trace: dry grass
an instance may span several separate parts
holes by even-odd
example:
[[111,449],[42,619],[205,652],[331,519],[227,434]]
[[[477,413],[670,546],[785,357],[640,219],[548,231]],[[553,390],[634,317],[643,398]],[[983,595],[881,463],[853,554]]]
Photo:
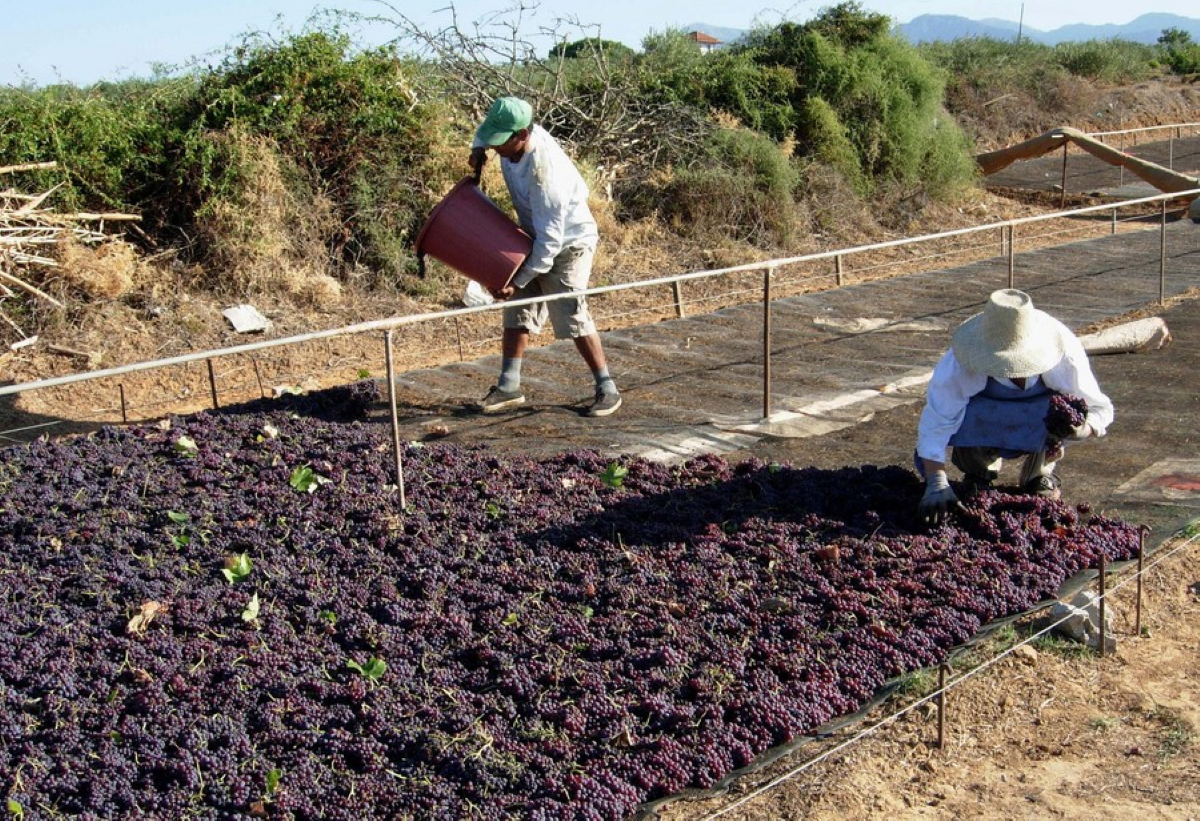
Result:
[[299,304],[324,309],[341,302],[341,286],[329,274],[327,240],[339,228],[331,201],[319,192],[309,190],[297,170],[283,167],[280,153],[270,140],[235,131],[220,138],[228,142],[224,147],[237,160],[242,180],[233,196],[213,198],[202,210],[199,223],[213,250],[210,285],[216,290],[247,298],[263,293],[281,293],[293,296]]

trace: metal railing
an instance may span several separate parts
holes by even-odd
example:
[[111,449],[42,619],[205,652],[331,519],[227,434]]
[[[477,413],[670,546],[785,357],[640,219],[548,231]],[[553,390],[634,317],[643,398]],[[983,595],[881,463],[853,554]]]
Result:
[[[832,262],[830,274],[817,274],[817,278],[832,279],[831,287],[842,286],[848,279],[846,260],[870,253],[940,242],[950,239],[1000,233],[999,254],[1008,260],[1008,287],[1016,287],[1017,228],[1104,212],[1112,211],[1112,233],[1116,231],[1118,210],[1139,206],[1160,205],[1160,231],[1165,232],[1169,204],[1200,197],[1200,188],[1186,191],[1068,210],[876,243],[648,279],[589,288],[581,293],[596,296],[634,289],[670,288],[676,316],[684,316],[684,284],[721,277],[760,274],[763,311],[763,418],[771,416],[771,322],[772,284],[781,268]],[[0,386],[0,397],[112,378],[134,373],[202,362],[206,364],[212,407],[219,408],[221,404],[213,363],[221,359],[322,340],[379,332],[385,335],[396,329],[497,311],[507,306],[526,305],[572,295],[541,297],[387,318],[335,328],[106,368],[9,385]],[[1165,241],[1160,243],[1159,302],[1165,295],[1166,258]],[[128,421],[123,387],[118,386],[122,421]],[[389,381],[394,381],[390,354],[385,356]],[[262,393],[262,378],[256,373],[260,397]],[[861,275],[868,269],[864,266],[855,271]]]

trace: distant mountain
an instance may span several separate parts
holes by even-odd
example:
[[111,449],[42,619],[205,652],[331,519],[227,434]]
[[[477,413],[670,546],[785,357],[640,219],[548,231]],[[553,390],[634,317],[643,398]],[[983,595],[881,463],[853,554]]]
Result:
[[[986,37],[1001,40],[1009,40],[1014,39],[1019,29],[1017,24],[999,20],[978,21],[955,15],[936,15],[929,14],[916,17],[911,22],[897,26],[896,31],[911,42],[916,43],[948,41],[959,39]],[[1036,39],[1030,29],[1021,33],[1029,39]]]
[[1006,40],[1015,39],[1018,34],[1024,39],[1049,45],[1067,42],[1118,39],[1150,44],[1156,43],[1164,30],[1174,28],[1187,32],[1195,40],[1200,40],[1200,19],[1162,13],[1146,13],[1126,24],[1072,24],[1045,32],[1008,21],[993,19],[975,21],[955,15],[922,15],[896,27],[897,33],[914,43],[944,41],[974,37],[986,37]]
[[1200,40],[1200,19],[1190,18],[1172,14],[1160,13],[1147,13],[1124,25],[1097,25],[1075,24],[1065,26],[1048,33],[1049,43],[1080,41],[1117,38],[1142,43],[1156,43],[1164,30],[1170,28],[1177,28],[1190,34],[1194,40]]
[[[1042,31],[1011,21],[994,18],[975,20],[955,15],[920,15],[909,22],[895,26],[897,34],[914,43],[945,41],[975,37],[985,37],[1002,40],[1014,40],[1019,34],[1023,39],[1048,45],[1070,42],[1118,39],[1147,44],[1154,44],[1166,29],[1175,28],[1186,32],[1196,41],[1200,42],[1200,19],[1165,13],[1146,13],[1125,24],[1072,24],[1049,31]],[[686,32],[699,31],[714,37],[726,45],[733,44],[746,35],[748,30],[710,25],[700,21],[674,27]]]

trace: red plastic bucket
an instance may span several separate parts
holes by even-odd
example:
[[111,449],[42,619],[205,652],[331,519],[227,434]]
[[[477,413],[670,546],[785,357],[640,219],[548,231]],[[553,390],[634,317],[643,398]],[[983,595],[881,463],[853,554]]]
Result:
[[428,255],[491,290],[498,290],[506,286],[531,250],[533,240],[481,191],[472,176],[460,181],[431,212],[416,241],[417,256]]

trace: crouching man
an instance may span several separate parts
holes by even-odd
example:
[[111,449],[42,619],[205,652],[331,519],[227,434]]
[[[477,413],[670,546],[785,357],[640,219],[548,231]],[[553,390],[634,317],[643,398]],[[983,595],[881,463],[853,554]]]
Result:
[[1057,394],[1079,397],[1087,403],[1086,419],[1064,438],[1072,440],[1103,436],[1114,418],[1113,404],[1099,387],[1081,342],[1063,323],[1034,307],[1028,294],[1011,288],[992,292],[982,312],[964,321],[952,335],[951,345],[934,369],[919,423],[915,464],[927,484],[917,511],[923,520],[938,524],[959,501],[945,473],[947,449],[951,448],[951,461],[963,474],[962,485],[967,493],[989,488],[999,475],[1004,460],[1024,456],[1018,483],[1023,492],[1059,499],[1061,483],[1054,469],[1064,450],[1062,440],[1049,434],[1045,421],[1051,398]]

